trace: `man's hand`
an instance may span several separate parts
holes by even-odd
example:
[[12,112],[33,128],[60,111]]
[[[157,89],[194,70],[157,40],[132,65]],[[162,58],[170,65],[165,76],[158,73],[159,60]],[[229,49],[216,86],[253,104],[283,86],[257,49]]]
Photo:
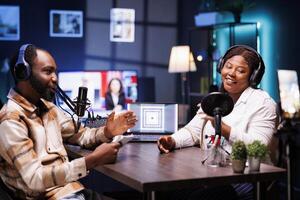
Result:
[[158,147],[161,152],[164,153],[168,153],[172,150],[175,149],[175,140],[170,136],[162,136],[162,138],[161,136],[157,142]]
[[116,160],[118,151],[121,146],[119,143],[111,142],[113,143],[104,143],[99,146],[91,153],[85,157],[86,165],[87,169],[90,169],[99,165],[114,163]]
[[134,127],[137,121],[136,116],[133,111],[127,111],[119,114],[115,114],[115,112],[112,112],[108,117],[104,133],[107,138],[112,138],[117,135],[120,135],[127,131],[128,129]]

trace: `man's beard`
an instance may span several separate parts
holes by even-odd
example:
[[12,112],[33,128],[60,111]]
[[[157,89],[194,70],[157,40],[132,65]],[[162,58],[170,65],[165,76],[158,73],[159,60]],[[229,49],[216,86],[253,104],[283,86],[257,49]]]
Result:
[[55,93],[53,92],[39,80],[32,74],[29,79],[31,86],[32,84],[33,89],[34,89],[40,94],[41,98],[45,99],[45,100],[53,102],[51,101],[53,101],[55,97]]

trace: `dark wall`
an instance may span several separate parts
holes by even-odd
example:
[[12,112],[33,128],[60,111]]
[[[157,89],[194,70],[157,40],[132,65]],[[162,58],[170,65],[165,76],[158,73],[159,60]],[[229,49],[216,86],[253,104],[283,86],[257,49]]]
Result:
[[[49,51],[52,53],[57,63],[59,71],[72,70],[105,70],[109,69],[124,70],[136,70],[139,77],[154,77],[156,90],[155,91],[156,102],[174,102],[176,90],[175,82],[176,74],[168,74],[168,62],[171,47],[177,44],[177,0],[153,0],[149,1],[145,0],[105,0],[107,1],[93,0],[86,1],[80,0],[35,0],[17,1],[1,0],[0,5],[20,5],[21,28],[20,41],[0,41],[0,63],[5,58],[10,57],[23,43],[32,43]],[[83,38],[49,37],[49,13],[50,9],[67,10],[79,10],[83,11],[84,18],[83,27]],[[114,7],[123,8],[134,8],[136,17],[135,36],[135,41],[132,43],[118,43],[109,41],[110,25],[110,9]],[[8,92],[3,92],[0,85],[0,98],[4,100],[4,95]],[[161,85],[162,80],[166,83]],[[0,78],[2,73],[0,69]]]
[[[242,13],[242,22],[244,17],[248,16],[249,12],[264,13],[268,14],[272,20],[277,23],[272,25],[276,32],[272,33],[277,36],[275,41],[280,47],[280,49],[276,49],[276,52],[278,52],[278,56],[277,60],[280,60],[279,64],[286,64],[291,65],[300,63],[295,55],[299,55],[300,49],[300,45],[299,34],[300,28],[298,25],[300,21],[299,12],[300,2],[295,0],[290,0],[286,1],[280,0],[253,0],[255,5]],[[199,14],[200,5],[203,0],[195,2],[194,0],[182,0],[181,4],[180,15],[182,17],[180,27],[180,34],[179,43],[187,43],[188,37],[188,28],[193,27],[194,25],[194,15]]]
[[[20,15],[21,21],[20,26],[20,41],[0,41],[0,61],[7,57],[11,56],[15,50],[19,48],[22,43],[32,43],[37,45],[50,51],[56,59],[58,65],[62,70],[80,69],[84,68],[86,56],[85,50],[86,46],[85,38],[62,38],[49,36],[49,9],[82,10],[85,16],[86,5],[86,1],[78,0],[69,1],[67,0],[28,0],[24,1],[10,0],[0,0],[0,5],[20,5]],[[270,34],[273,38],[271,42],[275,48],[269,49],[262,46],[263,54],[269,51],[272,62],[272,66],[267,65],[273,69],[281,68],[292,69],[296,69],[300,74],[300,65],[298,57],[300,53],[300,42],[298,38],[299,28],[299,12],[300,2],[293,0],[286,1],[280,0],[265,0],[261,1],[255,0],[255,6],[250,9],[243,12],[242,19],[251,20],[251,16],[256,13],[260,14],[263,13],[267,14],[273,20],[270,21],[272,30]],[[194,26],[194,17],[198,12],[201,1],[187,0],[178,0],[178,40],[177,44],[188,44],[188,29]],[[180,89],[176,91],[177,100],[180,95]],[[164,94],[159,94],[159,89],[156,95],[159,99]],[[152,74],[156,75],[155,70],[143,75]],[[146,47],[142,46],[136,50],[138,52]],[[168,57],[168,52],[164,52],[164,57]],[[272,79],[276,86],[276,77]],[[147,62],[144,59],[141,63]],[[274,73],[267,75],[274,76]],[[163,65],[158,67],[168,67]],[[104,36],[98,35],[104,39]],[[155,49],[163,49],[161,47]],[[107,49],[108,53],[111,50]],[[174,88],[177,88],[175,83]],[[143,59],[148,56],[144,56]],[[134,62],[132,65],[136,65]]]
[[300,72],[300,62],[299,58],[300,52],[300,43],[299,36],[300,28],[299,24],[300,20],[299,15],[300,1],[278,1],[280,0],[270,3],[272,10],[271,9],[273,16],[278,20],[278,25],[276,28],[276,33],[277,37],[275,42],[278,43],[278,49],[276,49],[276,60],[278,65],[290,69],[294,69],[298,70],[298,75]]
[[12,55],[22,44],[26,43],[30,43],[34,44],[39,47],[46,49],[52,53],[56,60],[58,66],[69,66],[75,69],[79,69],[83,67],[84,45],[84,38],[71,38],[49,37],[49,13],[50,9],[79,10],[85,10],[85,1],[79,0],[72,0],[72,3],[65,3],[68,1],[52,0],[54,1],[42,0],[10,1],[1,0],[1,5],[20,5],[20,41],[0,41],[1,48],[0,49],[0,58],[1,60]]
[[[300,43],[299,36],[300,28],[298,24],[300,23],[299,14],[300,1],[291,0],[287,1],[279,0],[254,0],[254,6],[246,10],[242,14],[242,21],[253,22],[256,20],[256,15],[264,15],[268,17],[269,21],[269,28],[262,30],[264,33],[269,32],[272,48],[267,47],[262,45],[261,48],[262,55],[267,54],[271,57],[265,58],[270,60],[267,67],[271,68],[273,71],[279,68],[286,69],[294,69],[298,71],[298,76],[300,76],[300,63],[299,59],[300,51]],[[182,0],[180,17],[182,16],[179,35],[179,43],[186,44],[188,43],[188,29],[194,25],[194,15],[198,13],[201,4],[204,0],[196,2],[192,0]],[[276,95],[277,87],[277,81],[276,73],[269,73],[264,76],[272,76],[270,83],[272,87],[276,87],[273,91],[270,92],[273,97],[278,101],[278,92]],[[228,13],[229,17],[232,13]],[[263,24],[261,29],[264,29]],[[233,22],[233,17],[232,20],[228,20]]]

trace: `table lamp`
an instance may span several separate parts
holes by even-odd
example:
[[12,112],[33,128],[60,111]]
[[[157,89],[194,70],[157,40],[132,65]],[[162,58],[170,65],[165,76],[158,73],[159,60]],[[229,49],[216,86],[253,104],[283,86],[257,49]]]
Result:
[[181,89],[182,99],[183,103],[186,103],[186,89],[185,85],[187,85],[187,77],[186,73],[192,71],[196,71],[196,67],[193,56],[188,45],[184,45],[180,46],[176,46],[172,47],[169,61],[169,65],[168,72],[171,73],[181,73]]

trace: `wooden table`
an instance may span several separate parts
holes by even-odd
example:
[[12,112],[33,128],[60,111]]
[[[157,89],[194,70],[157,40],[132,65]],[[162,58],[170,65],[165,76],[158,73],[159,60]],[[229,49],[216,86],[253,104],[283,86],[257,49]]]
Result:
[[[160,154],[155,143],[128,143],[120,149],[116,163],[96,167],[95,169],[112,178],[145,194],[145,198],[150,199],[155,199],[155,191],[163,191],[181,189],[204,185],[208,186],[225,185],[225,184],[251,182],[256,183],[258,187],[259,183],[265,181],[270,181],[278,179],[286,174],[286,170],[284,169],[268,165],[262,164],[259,172],[249,172],[247,167],[244,174],[233,173],[231,166],[223,167],[211,167],[201,164],[201,160],[206,156],[203,150],[196,147],[187,148],[175,151],[168,154]],[[77,157],[86,155],[90,151],[79,148],[78,146],[67,145],[68,152],[71,157]],[[257,199],[260,199],[260,190],[257,186]]]

